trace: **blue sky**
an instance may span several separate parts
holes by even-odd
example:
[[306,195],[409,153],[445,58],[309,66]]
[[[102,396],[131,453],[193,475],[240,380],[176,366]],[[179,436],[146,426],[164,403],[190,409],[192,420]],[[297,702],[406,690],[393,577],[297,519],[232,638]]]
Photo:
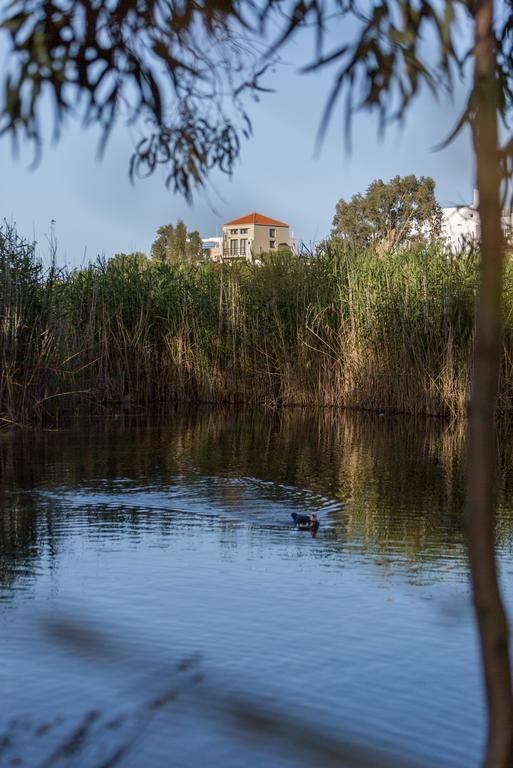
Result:
[[241,158],[231,179],[215,173],[209,191],[197,193],[192,206],[165,188],[161,173],[132,185],[128,178],[128,164],[133,140],[122,126],[116,129],[102,161],[97,160],[95,131],[84,132],[78,125],[71,125],[58,145],[47,147],[42,161],[35,170],[30,170],[31,154],[28,147],[14,160],[8,140],[0,141],[0,218],[14,219],[21,233],[38,241],[43,257],[47,254],[52,219],[58,246],[58,263],[77,266],[103,253],[107,258],[117,252],[139,250],[148,252],[158,226],[182,218],[190,229],[198,229],[203,236],[212,236],[223,222],[254,210],[288,222],[297,239],[310,243],[328,235],[337,199],[363,191],[374,178],[388,179],[397,174],[431,175],[436,181],[438,199],[442,204],[461,203],[471,200],[474,172],[469,136],[463,135],[445,151],[433,152],[433,147],[449,133],[459,110],[443,101],[437,104],[429,94],[421,94],[412,107],[404,128],[391,127],[382,141],[378,137],[376,116],[362,114],[354,123],[352,153],[345,152],[342,107],[336,110],[320,153],[316,152],[316,134],[332,80],[332,72],[306,76],[297,74],[302,52],[299,44],[287,50],[288,61],[267,77],[277,93],[263,95],[260,102],[249,105],[255,135],[242,146]]

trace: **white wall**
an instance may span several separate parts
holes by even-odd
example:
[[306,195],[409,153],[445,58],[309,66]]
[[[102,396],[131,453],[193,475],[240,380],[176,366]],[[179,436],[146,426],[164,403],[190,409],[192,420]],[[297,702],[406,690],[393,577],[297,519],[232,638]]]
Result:
[[456,207],[442,208],[442,236],[448,247],[452,251],[460,251],[470,244],[479,241],[480,237],[480,222],[478,210],[472,206],[460,206]]
[[[442,235],[449,249],[454,252],[460,251],[468,245],[474,242],[479,242],[481,235],[481,229],[479,211],[479,200],[477,190],[474,190],[474,196],[472,204],[468,206],[448,207],[442,209]],[[503,209],[501,217],[501,225],[505,237],[510,241],[513,233],[513,209]]]

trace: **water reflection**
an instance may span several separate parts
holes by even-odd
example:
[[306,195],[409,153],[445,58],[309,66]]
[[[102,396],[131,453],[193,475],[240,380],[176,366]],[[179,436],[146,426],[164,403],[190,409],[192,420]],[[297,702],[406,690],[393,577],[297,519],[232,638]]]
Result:
[[[5,590],[15,579],[33,574],[42,555],[54,558],[66,528],[54,516],[66,512],[84,516],[85,531],[100,521],[112,531],[116,525],[136,533],[138,527],[158,522],[164,534],[173,523],[173,513],[215,516],[233,525],[288,526],[291,511],[320,513],[322,538],[333,551],[350,547],[373,555],[383,568],[394,562],[414,573],[435,560],[463,560],[461,455],[462,431],[435,420],[420,423],[412,420],[294,410],[260,413],[206,409],[177,414],[165,423],[129,417],[117,417],[65,431],[4,436],[0,443],[2,530],[0,546],[0,578]],[[508,547],[512,537],[508,511],[504,506],[499,528],[500,544]],[[503,497],[511,495],[511,473],[503,472]]]
[[[468,766],[478,751],[482,724],[477,655],[471,618],[452,609],[466,604],[468,581],[462,524],[462,430],[443,422],[295,410],[257,412],[207,408],[176,413],[164,422],[127,416],[80,423],[60,432],[22,433],[0,437],[0,614],[3,636],[0,665],[9,670],[4,681],[6,701],[24,713],[32,700],[44,701],[49,721],[70,710],[78,724],[99,705],[106,715],[118,710],[139,689],[138,663],[96,675],[73,659],[64,664],[61,649],[48,646],[25,620],[48,603],[52,610],[79,611],[115,625],[134,660],[147,658],[149,648],[175,660],[198,651],[228,687],[243,681],[249,691],[260,686],[263,699],[337,731],[342,722],[357,744],[371,740],[406,754],[412,745],[428,765]],[[174,710],[178,755],[195,754],[176,765],[197,766],[198,750],[223,767],[298,764],[245,754],[243,761],[221,735]],[[502,438],[498,539],[506,571],[510,568],[512,491],[510,442]],[[132,764],[168,765],[167,725],[157,725],[152,747]],[[291,512],[317,513],[321,524],[316,537],[294,529]]]

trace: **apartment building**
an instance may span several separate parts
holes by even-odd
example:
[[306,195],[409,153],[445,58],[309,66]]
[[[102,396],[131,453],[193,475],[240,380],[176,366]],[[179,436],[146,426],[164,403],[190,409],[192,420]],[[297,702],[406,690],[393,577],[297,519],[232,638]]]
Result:
[[293,242],[290,237],[289,225],[281,221],[254,212],[223,224],[222,249],[222,260],[229,260],[238,258],[257,259],[260,254],[282,248],[293,248]]

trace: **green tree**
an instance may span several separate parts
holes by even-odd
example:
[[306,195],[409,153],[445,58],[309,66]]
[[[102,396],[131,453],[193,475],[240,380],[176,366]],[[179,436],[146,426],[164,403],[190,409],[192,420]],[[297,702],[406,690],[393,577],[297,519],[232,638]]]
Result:
[[132,265],[145,266],[149,263],[144,252],[136,251],[134,252],[126,253],[122,252],[114,254],[109,260],[110,265],[124,265],[128,266]]
[[359,247],[368,247],[380,244],[390,248],[407,242],[435,239],[440,233],[442,212],[434,196],[435,182],[431,177],[417,177],[412,174],[402,177],[398,175],[386,183],[379,179],[372,182],[364,195],[356,193],[347,203],[343,198],[338,201],[333,221],[332,238],[346,240]]
[[203,243],[200,234],[197,230],[195,230],[188,233],[187,240],[187,249],[189,254],[192,261],[196,261],[201,260],[203,251]]
[[202,241],[198,231],[194,231],[188,232],[186,226],[182,220],[178,220],[175,226],[169,224],[161,226],[157,231],[157,236],[152,245],[151,250],[151,257],[156,260],[177,263],[187,261],[193,262],[200,260],[202,249]]
[[174,233],[174,229],[172,224],[160,226],[157,232],[157,236],[151,247],[151,257],[156,260],[160,261],[164,261],[168,260],[168,254],[171,241]]

